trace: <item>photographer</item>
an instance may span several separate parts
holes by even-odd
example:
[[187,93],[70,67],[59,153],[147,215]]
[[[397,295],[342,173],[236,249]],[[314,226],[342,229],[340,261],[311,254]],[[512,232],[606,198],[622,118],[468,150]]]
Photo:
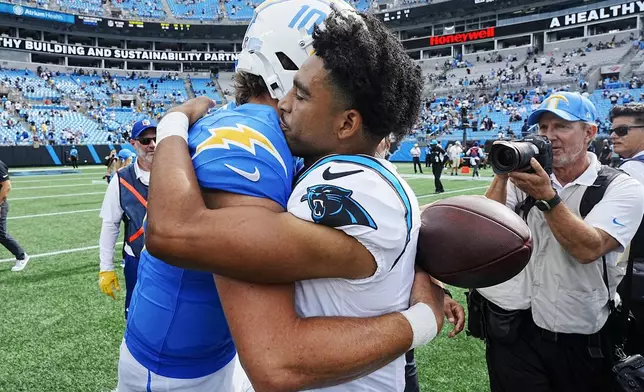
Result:
[[430,161],[434,177],[435,187],[435,194],[443,193],[444,189],[442,183],[440,179],[442,172],[446,155],[444,150],[440,144],[438,144],[437,140],[432,140],[430,143],[430,148],[427,157],[428,161]]
[[[492,392],[501,391],[609,391],[608,357],[605,324],[609,315],[609,299],[616,299],[616,289],[625,272],[624,265],[616,265],[618,254],[626,248],[635,234],[644,213],[644,187],[626,174],[614,172],[615,176],[605,190],[603,197],[590,209],[585,218],[581,218],[585,192],[596,184],[602,168],[595,155],[586,151],[587,144],[596,136],[596,109],[588,99],[577,94],[562,92],[549,96],[529,118],[529,125],[539,124],[539,135],[548,138],[544,143],[534,143],[538,150],[527,166],[508,174],[497,174],[486,194],[488,198],[498,201],[517,211],[531,195],[535,208],[530,208],[524,218],[532,232],[534,244],[531,260],[523,271],[505,283],[471,292],[469,310],[482,309],[479,335],[486,339],[486,356]],[[498,168],[497,156],[491,151],[490,155],[493,167]],[[553,169],[549,176],[544,167]],[[603,277],[606,264],[606,283]],[[544,138],[534,137],[535,142]]]

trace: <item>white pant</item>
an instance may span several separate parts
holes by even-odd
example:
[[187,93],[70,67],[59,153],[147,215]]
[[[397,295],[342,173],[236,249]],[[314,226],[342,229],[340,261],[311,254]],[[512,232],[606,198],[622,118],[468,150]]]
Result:
[[237,354],[226,366],[214,373],[203,377],[192,379],[177,379],[161,376],[150,371],[140,364],[132,355],[123,341],[120,347],[120,355],[118,369],[118,379],[117,392],[124,392],[240,392],[253,392],[253,388],[240,363]]

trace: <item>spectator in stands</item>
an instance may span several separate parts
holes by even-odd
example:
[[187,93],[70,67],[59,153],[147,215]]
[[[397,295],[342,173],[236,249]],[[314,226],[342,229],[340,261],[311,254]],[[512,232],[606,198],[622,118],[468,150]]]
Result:
[[23,270],[29,261],[29,257],[22,247],[7,231],[7,218],[9,207],[7,199],[8,194],[11,189],[11,182],[9,176],[8,169],[4,162],[0,161],[0,243],[10,252],[16,257],[16,263],[12,269],[13,272],[17,272]]
[[524,122],[523,127],[522,125],[520,137],[525,137],[529,132],[529,127],[527,121],[527,119],[525,119]]
[[423,174],[421,162],[420,160],[421,150],[418,144],[415,144],[413,148],[409,151],[412,157],[414,169],[414,173],[418,173],[417,172],[416,166],[418,166],[418,169],[422,175],[422,172]]

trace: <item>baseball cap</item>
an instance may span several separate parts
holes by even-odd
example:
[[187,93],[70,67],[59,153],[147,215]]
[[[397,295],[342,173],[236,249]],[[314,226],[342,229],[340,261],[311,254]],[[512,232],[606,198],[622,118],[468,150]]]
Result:
[[117,153],[118,157],[122,160],[126,160],[134,155],[130,150],[126,149],[122,149]]
[[577,120],[594,124],[597,117],[598,117],[596,108],[589,99],[577,93],[565,92],[555,92],[547,97],[542,103],[537,110],[532,113],[528,119],[528,125],[531,126],[537,124],[542,114],[548,112],[552,113],[565,120],[573,122]]
[[142,119],[144,120],[137,121],[133,126],[131,132],[131,138],[135,139],[139,137],[144,131],[150,128],[155,128],[155,130],[157,126],[157,122],[147,119]]

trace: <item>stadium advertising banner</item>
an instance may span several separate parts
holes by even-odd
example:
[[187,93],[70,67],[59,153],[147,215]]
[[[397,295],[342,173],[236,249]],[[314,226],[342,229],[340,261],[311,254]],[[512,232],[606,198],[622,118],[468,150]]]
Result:
[[101,47],[94,47],[78,45],[59,44],[55,43],[3,37],[0,40],[0,48],[7,49],[22,50],[47,54],[54,54],[111,59],[128,60],[161,61],[186,62],[233,62],[237,60],[237,54],[230,52],[190,52],[168,51],[160,51],[129,49],[116,49]]
[[200,35],[209,35],[218,29],[228,31],[240,35],[240,40],[245,33],[246,26],[242,25],[225,25],[219,26],[198,24],[194,25],[188,21],[185,23],[171,23],[165,22],[159,23],[138,21],[134,20],[125,20],[97,17],[77,15],[76,20],[76,27],[80,30],[87,30],[88,27],[100,29],[101,32],[107,33],[122,34],[126,31],[135,35],[166,36],[172,36],[173,32],[178,35],[184,33],[189,33],[189,36]]
[[0,2],[0,13],[9,14],[21,17],[27,17],[70,24],[75,24],[75,19],[74,15],[59,12],[40,9],[14,4],[11,4]]
[[460,44],[490,38],[501,38],[545,31],[553,29],[564,28],[595,21],[599,22],[640,13],[644,13],[644,1],[635,1],[617,5],[580,12],[551,18],[494,27],[485,29],[446,35],[411,39],[402,41],[405,49],[411,50]]
[[552,18],[549,24],[549,29],[572,26],[589,22],[604,20],[623,16],[627,16],[644,12],[644,1],[635,1],[627,3],[580,12]]
[[451,44],[456,43],[463,43],[485,39],[491,38],[495,37],[495,27],[490,27],[485,29],[462,33],[458,33],[439,36],[430,37],[429,42],[429,46],[435,46]]

